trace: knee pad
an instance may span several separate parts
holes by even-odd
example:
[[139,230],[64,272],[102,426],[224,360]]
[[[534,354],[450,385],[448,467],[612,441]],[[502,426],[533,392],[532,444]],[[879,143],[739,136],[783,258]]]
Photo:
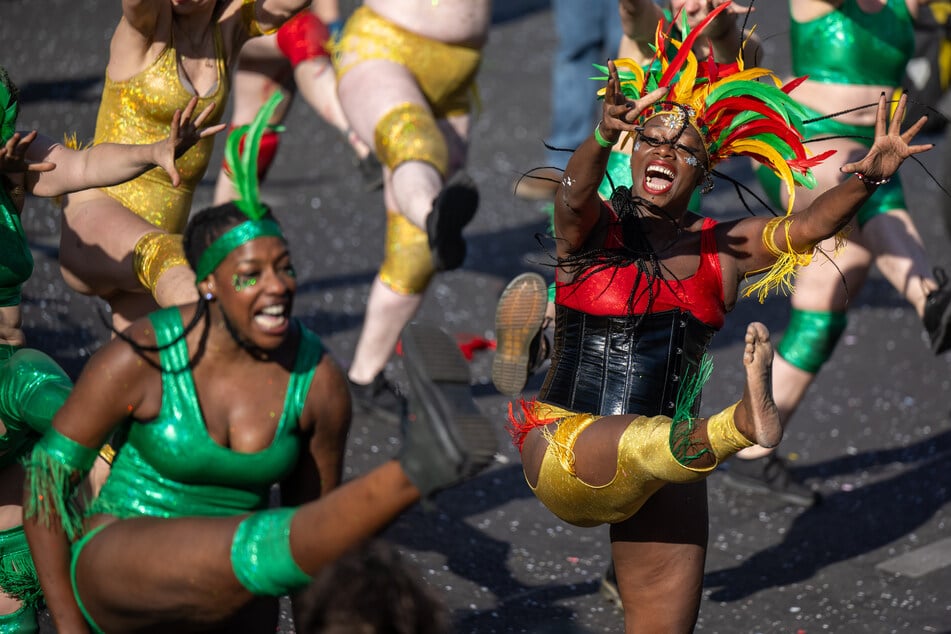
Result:
[[234,574],[241,585],[255,595],[280,596],[296,591],[310,583],[311,577],[302,570],[293,559],[290,550],[290,526],[296,508],[278,508],[254,513],[240,523],[233,538],[231,549],[231,561]]
[[382,164],[392,170],[402,163],[410,161],[421,161],[431,164],[442,176],[446,175],[448,167],[448,147],[435,119],[428,109],[422,105],[406,102],[395,107],[388,112],[378,121],[374,135],[375,151]]
[[[278,133],[272,129],[268,129],[261,135],[257,161],[257,175],[259,182],[264,180],[275,157],[280,143],[280,137]],[[239,151],[243,151],[246,135],[242,135],[239,144]],[[222,161],[222,167],[230,177],[230,172],[226,161]],[[229,133],[236,127],[232,125],[229,128]]]
[[33,609],[41,599],[42,593],[39,581],[22,525],[0,531],[0,590],[23,603],[23,609],[12,614],[0,616],[0,632],[21,632],[16,629],[3,629],[4,619],[10,619],[14,623],[18,623],[19,618],[28,619],[32,618],[35,626],[35,616]]
[[325,45],[330,37],[330,32],[327,26],[315,15],[308,9],[304,9],[285,23],[278,29],[276,39],[278,47],[294,68],[301,62],[321,57],[330,57]]
[[847,325],[847,315],[843,312],[819,311],[808,311],[793,308],[791,315],[790,322],[784,335],[777,347],[777,351],[783,359],[792,365],[807,372],[815,374],[830,357]]
[[140,238],[134,247],[133,256],[133,267],[140,283],[153,294],[158,280],[170,268],[181,265],[189,266],[184,254],[181,234],[170,234],[162,231],[148,232]]
[[427,233],[412,223],[403,215],[393,211],[388,211],[384,259],[379,271],[379,278],[386,286],[395,292],[404,295],[421,294],[426,288],[434,273],[431,251]]

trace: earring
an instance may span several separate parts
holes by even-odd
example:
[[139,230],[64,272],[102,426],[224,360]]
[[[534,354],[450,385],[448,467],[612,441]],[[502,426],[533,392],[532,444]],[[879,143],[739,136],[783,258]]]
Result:
[[210,302],[214,300],[215,296],[210,292],[206,292],[204,296],[205,301]]
[[701,194],[707,194],[713,190],[715,186],[712,176],[708,171],[705,175],[703,182],[701,186]]

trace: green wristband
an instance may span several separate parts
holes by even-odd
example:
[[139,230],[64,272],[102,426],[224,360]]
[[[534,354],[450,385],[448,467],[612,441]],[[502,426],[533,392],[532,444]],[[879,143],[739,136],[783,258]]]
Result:
[[615,143],[608,140],[603,137],[600,131],[600,120],[594,130],[593,134],[596,141],[602,148],[612,148]]

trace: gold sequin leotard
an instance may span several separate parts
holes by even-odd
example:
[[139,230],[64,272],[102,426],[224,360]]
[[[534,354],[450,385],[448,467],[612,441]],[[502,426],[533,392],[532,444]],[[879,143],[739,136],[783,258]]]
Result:
[[[94,144],[106,142],[137,144],[156,142],[167,137],[174,110],[185,108],[193,94],[182,82],[174,40],[170,38],[170,44],[148,68],[125,81],[114,81],[106,77],[97,119]],[[175,161],[182,180],[177,188],[172,186],[168,175],[163,168],[154,168],[134,180],[101,190],[153,225],[171,233],[181,233],[187,220],[195,187],[203,176],[210,160],[213,148],[213,137],[206,137]],[[215,53],[218,79],[216,88],[212,94],[200,97],[195,112],[201,112],[211,101],[217,104],[204,125],[214,125],[221,120],[230,90],[230,84],[220,28],[217,24],[214,29]]]

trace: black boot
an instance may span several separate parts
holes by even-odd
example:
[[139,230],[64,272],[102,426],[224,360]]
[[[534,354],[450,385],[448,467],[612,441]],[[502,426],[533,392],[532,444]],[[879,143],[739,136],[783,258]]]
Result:
[[384,422],[396,424],[402,420],[407,410],[406,400],[395,386],[386,379],[382,371],[374,377],[370,384],[358,384],[347,378],[352,398],[354,413],[359,416],[364,416],[377,419]]
[[922,320],[929,337],[933,354],[940,354],[951,348],[951,287],[948,283],[948,278],[943,268],[934,268],[934,276],[940,287],[928,294]]
[[550,353],[550,344],[544,336],[542,328],[545,318],[548,299],[547,286],[542,276],[536,273],[523,273],[512,280],[506,287],[502,294],[496,309],[495,324],[497,344],[492,369],[492,381],[498,391],[509,396],[515,396],[523,390],[528,379],[547,359]]
[[435,271],[444,271],[458,269],[466,259],[466,244],[462,234],[463,228],[473,219],[479,203],[479,194],[474,182],[464,172],[459,172],[450,178],[433,202],[432,210],[426,219],[426,227]]
[[491,464],[497,451],[497,439],[492,424],[482,413],[472,398],[469,366],[452,338],[437,326],[413,323],[405,328],[402,334],[403,359],[410,387],[408,398],[409,408],[399,460],[405,472],[424,498],[473,476]]

